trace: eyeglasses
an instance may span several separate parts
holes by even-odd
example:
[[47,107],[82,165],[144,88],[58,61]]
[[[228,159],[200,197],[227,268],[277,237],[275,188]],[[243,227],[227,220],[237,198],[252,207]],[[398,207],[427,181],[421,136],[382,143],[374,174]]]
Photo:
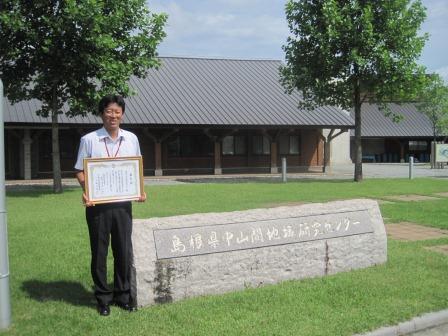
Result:
[[105,111],[104,109],[104,114],[108,116],[119,115],[123,114],[121,109],[106,109]]

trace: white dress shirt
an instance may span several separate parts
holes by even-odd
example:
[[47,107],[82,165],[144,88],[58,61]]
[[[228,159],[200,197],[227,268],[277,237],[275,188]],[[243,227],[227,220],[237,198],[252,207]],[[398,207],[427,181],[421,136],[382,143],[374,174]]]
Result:
[[80,145],[76,163],[74,169],[82,171],[83,169],[83,158],[99,158],[116,157],[137,156],[141,155],[138,138],[133,133],[120,128],[118,132],[118,137],[113,141],[106,129],[103,126],[102,128],[87,134],[82,137],[80,141]]

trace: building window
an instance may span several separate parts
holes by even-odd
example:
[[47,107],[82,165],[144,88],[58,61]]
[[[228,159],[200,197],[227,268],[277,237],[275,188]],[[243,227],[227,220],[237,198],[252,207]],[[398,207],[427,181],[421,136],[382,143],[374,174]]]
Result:
[[181,156],[180,153],[181,153],[180,146],[180,137],[177,136],[177,137],[172,138],[168,141],[167,146],[167,153],[169,157],[174,157]]
[[196,157],[213,156],[213,144],[208,137],[200,135],[178,135],[170,138],[167,143],[167,151],[168,157]]
[[269,155],[270,153],[270,142],[267,136],[256,135],[252,137],[253,145],[253,154],[260,155]]
[[235,154],[234,143],[234,137],[232,136],[227,136],[223,138],[222,145],[222,154],[225,155],[233,155]]
[[279,151],[280,155],[299,155],[300,153],[300,137],[297,135],[281,135],[279,138]]
[[246,148],[246,137],[241,135],[237,136],[227,136],[223,138],[222,145],[222,154],[225,155],[244,155],[247,153]]
[[409,141],[409,150],[412,151],[426,151],[428,146],[427,142],[425,141]]

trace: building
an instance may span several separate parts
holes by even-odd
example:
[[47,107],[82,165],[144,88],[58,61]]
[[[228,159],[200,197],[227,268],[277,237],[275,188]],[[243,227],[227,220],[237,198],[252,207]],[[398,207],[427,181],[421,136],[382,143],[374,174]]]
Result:
[[[332,130],[338,131],[353,128],[354,123],[348,112],[328,105],[310,111],[297,108],[301,97],[297,93],[287,94],[279,82],[280,61],[264,60],[242,60],[168,57],[161,59],[162,65],[158,70],[152,69],[145,79],[132,78],[130,84],[137,94],[126,101],[125,123],[121,126],[136,133],[139,138],[144,159],[144,175],[205,174],[221,174],[246,172],[277,173],[282,157],[287,157],[289,171],[309,171],[322,169],[325,135]],[[51,144],[51,120],[36,115],[40,102],[35,100],[21,102],[14,105],[6,102],[5,111],[6,176],[10,179],[50,177],[52,173]],[[72,117],[59,115],[60,131],[61,163],[64,176],[72,176],[80,136],[97,128],[101,122],[100,118],[93,115]]]
[[[375,104],[363,104],[362,109],[361,133],[364,162],[407,162],[412,154],[417,162],[430,162],[431,147],[430,145],[434,138],[433,125],[427,116],[418,111],[414,103],[404,103],[402,104],[387,104],[392,113],[403,116],[401,121],[395,122],[389,117],[385,116],[384,112]],[[352,158],[354,158],[354,129],[351,132],[351,146]],[[351,116],[354,117],[354,111]]]

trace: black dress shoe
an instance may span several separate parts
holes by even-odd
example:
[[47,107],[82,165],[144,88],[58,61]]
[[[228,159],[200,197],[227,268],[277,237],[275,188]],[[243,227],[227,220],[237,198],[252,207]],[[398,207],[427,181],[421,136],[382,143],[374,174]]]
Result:
[[110,309],[109,305],[102,304],[98,304],[97,308],[98,312],[101,316],[109,316],[110,314]]
[[115,305],[124,310],[130,312],[135,312],[137,311],[137,307],[128,303],[115,302]]

